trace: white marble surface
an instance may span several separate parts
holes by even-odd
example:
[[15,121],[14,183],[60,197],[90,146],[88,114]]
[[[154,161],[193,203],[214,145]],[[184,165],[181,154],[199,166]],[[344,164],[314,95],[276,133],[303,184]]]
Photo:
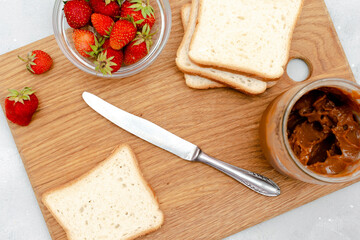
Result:
[[[360,183],[358,183],[289,212],[241,232],[228,238],[228,240],[242,239],[253,240],[270,240],[274,239],[281,240],[296,239],[323,240],[355,240],[360,238]],[[0,111],[0,240],[48,240],[50,237],[19,155],[15,145],[6,120],[2,111]],[[1,41],[0,48],[0,54],[2,54],[52,34],[51,20],[53,1],[35,0],[30,1],[22,0],[0,0],[0,37]],[[355,76],[358,81],[360,80],[360,14],[360,0],[354,0],[340,1],[336,0],[325,0]]]

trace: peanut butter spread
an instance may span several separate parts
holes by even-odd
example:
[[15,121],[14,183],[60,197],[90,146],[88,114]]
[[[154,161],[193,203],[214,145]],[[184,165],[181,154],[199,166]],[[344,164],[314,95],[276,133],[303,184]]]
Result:
[[358,115],[360,112],[359,102],[353,97],[358,98],[358,96],[346,93],[341,90],[336,88],[325,87],[311,91],[303,96],[294,106],[289,117],[287,127],[288,140],[293,151],[301,163],[312,171],[320,174],[333,175],[345,175],[350,172],[358,166],[360,159],[360,127]]

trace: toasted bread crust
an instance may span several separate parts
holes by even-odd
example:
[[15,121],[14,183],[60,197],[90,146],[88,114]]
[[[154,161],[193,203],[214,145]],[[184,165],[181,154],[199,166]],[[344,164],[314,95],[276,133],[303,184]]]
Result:
[[186,15],[188,14],[185,14],[189,11],[191,11],[191,3],[186,3],[188,4],[184,4],[181,8],[181,18],[184,31],[186,31],[189,20],[189,19]]
[[[184,74],[185,81],[186,85],[192,88],[197,89],[208,89],[217,88],[221,88],[228,87],[215,81],[209,80],[209,79],[194,75]],[[207,82],[204,82],[205,81]]]

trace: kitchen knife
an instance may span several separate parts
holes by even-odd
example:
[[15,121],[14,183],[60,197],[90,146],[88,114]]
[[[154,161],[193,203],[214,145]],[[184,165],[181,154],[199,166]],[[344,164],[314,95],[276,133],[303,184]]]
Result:
[[203,152],[195,145],[173,134],[149,121],[131,114],[116,107],[96,96],[85,91],[82,95],[84,100],[92,109],[118,126],[127,131],[155,145],[176,155],[185,160],[204,163],[217,169],[231,177],[256,192],[266,196],[276,196],[280,195],[280,189],[276,183],[266,177],[256,173],[236,167],[230,164],[221,161],[207,155]]

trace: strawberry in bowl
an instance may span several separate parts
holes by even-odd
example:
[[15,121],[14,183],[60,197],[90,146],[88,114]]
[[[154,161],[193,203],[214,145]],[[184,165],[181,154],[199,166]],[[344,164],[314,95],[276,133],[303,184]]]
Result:
[[76,28],[80,28],[86,26],[90,20],[92,10],[88,2],[84,0],[73,0],[65,2],[64,8],[64,12],[67,22],[69,26],[76,29]]
[[121,17],[125,18],[128,16],[132,16],[135,22],[139,22],[138,26],[137,27],[140,31],[146,23],[150,28],[151,29],[155,23],[155,16],[154,9],[150,4],[149,0],[126,0],[128,1],[124,1],[121,7]]
[[[54,15],[54,29],[55,37],[61,49],[69,60],[80,69],[86,72],[97,76],[109,78],[121,78],[133,75],[142,71],[153,63],[163,49],[169,36],[171,25],[171,15],[169,1],[141,0],[112,0],[90,0],[87,2],[91,9],[90,19],[88,20],[88,8],[84,8],[84,13],[78,13],[82,16],[87,16],[83,22],[89,20],[87,24],[80,28],[72,28],[64,12],[61,8],[62,4],[60,1],[56,0]],[[137,55],[136,60],[132,64],[128,61],[124,64],[125,54],[125,50],[133,48],[128,46],[136,46],[140,44],[139,37],[143,32],[146,24],[146,31],[151,37],[151,42],[149,39],[144,43],[147,50]],[[109,61],[109,53],[116,61],[116,62]],[[70,0],[65,5],[73,1],[87,1],[85,0]],[[83,36],[77,37],[81,31]],[[105,50],[109,49],[105,58]]]
[[120,7],[122,3],[122,1],[120,0],[90,0],[89,2],[92,9],[94,13],[99,13],[110,17],[115,18],[118,16],[120,16]]
[[152,37],[154,33],[150,34],[150,26],[146,24],[145,24],[143,28],[142,27],[142,32],[137,32],[137,36],[125,47],[124,54],[124,64],[127,65],[131,65],[139,61],[145,57],[149,52],[152,45]]

